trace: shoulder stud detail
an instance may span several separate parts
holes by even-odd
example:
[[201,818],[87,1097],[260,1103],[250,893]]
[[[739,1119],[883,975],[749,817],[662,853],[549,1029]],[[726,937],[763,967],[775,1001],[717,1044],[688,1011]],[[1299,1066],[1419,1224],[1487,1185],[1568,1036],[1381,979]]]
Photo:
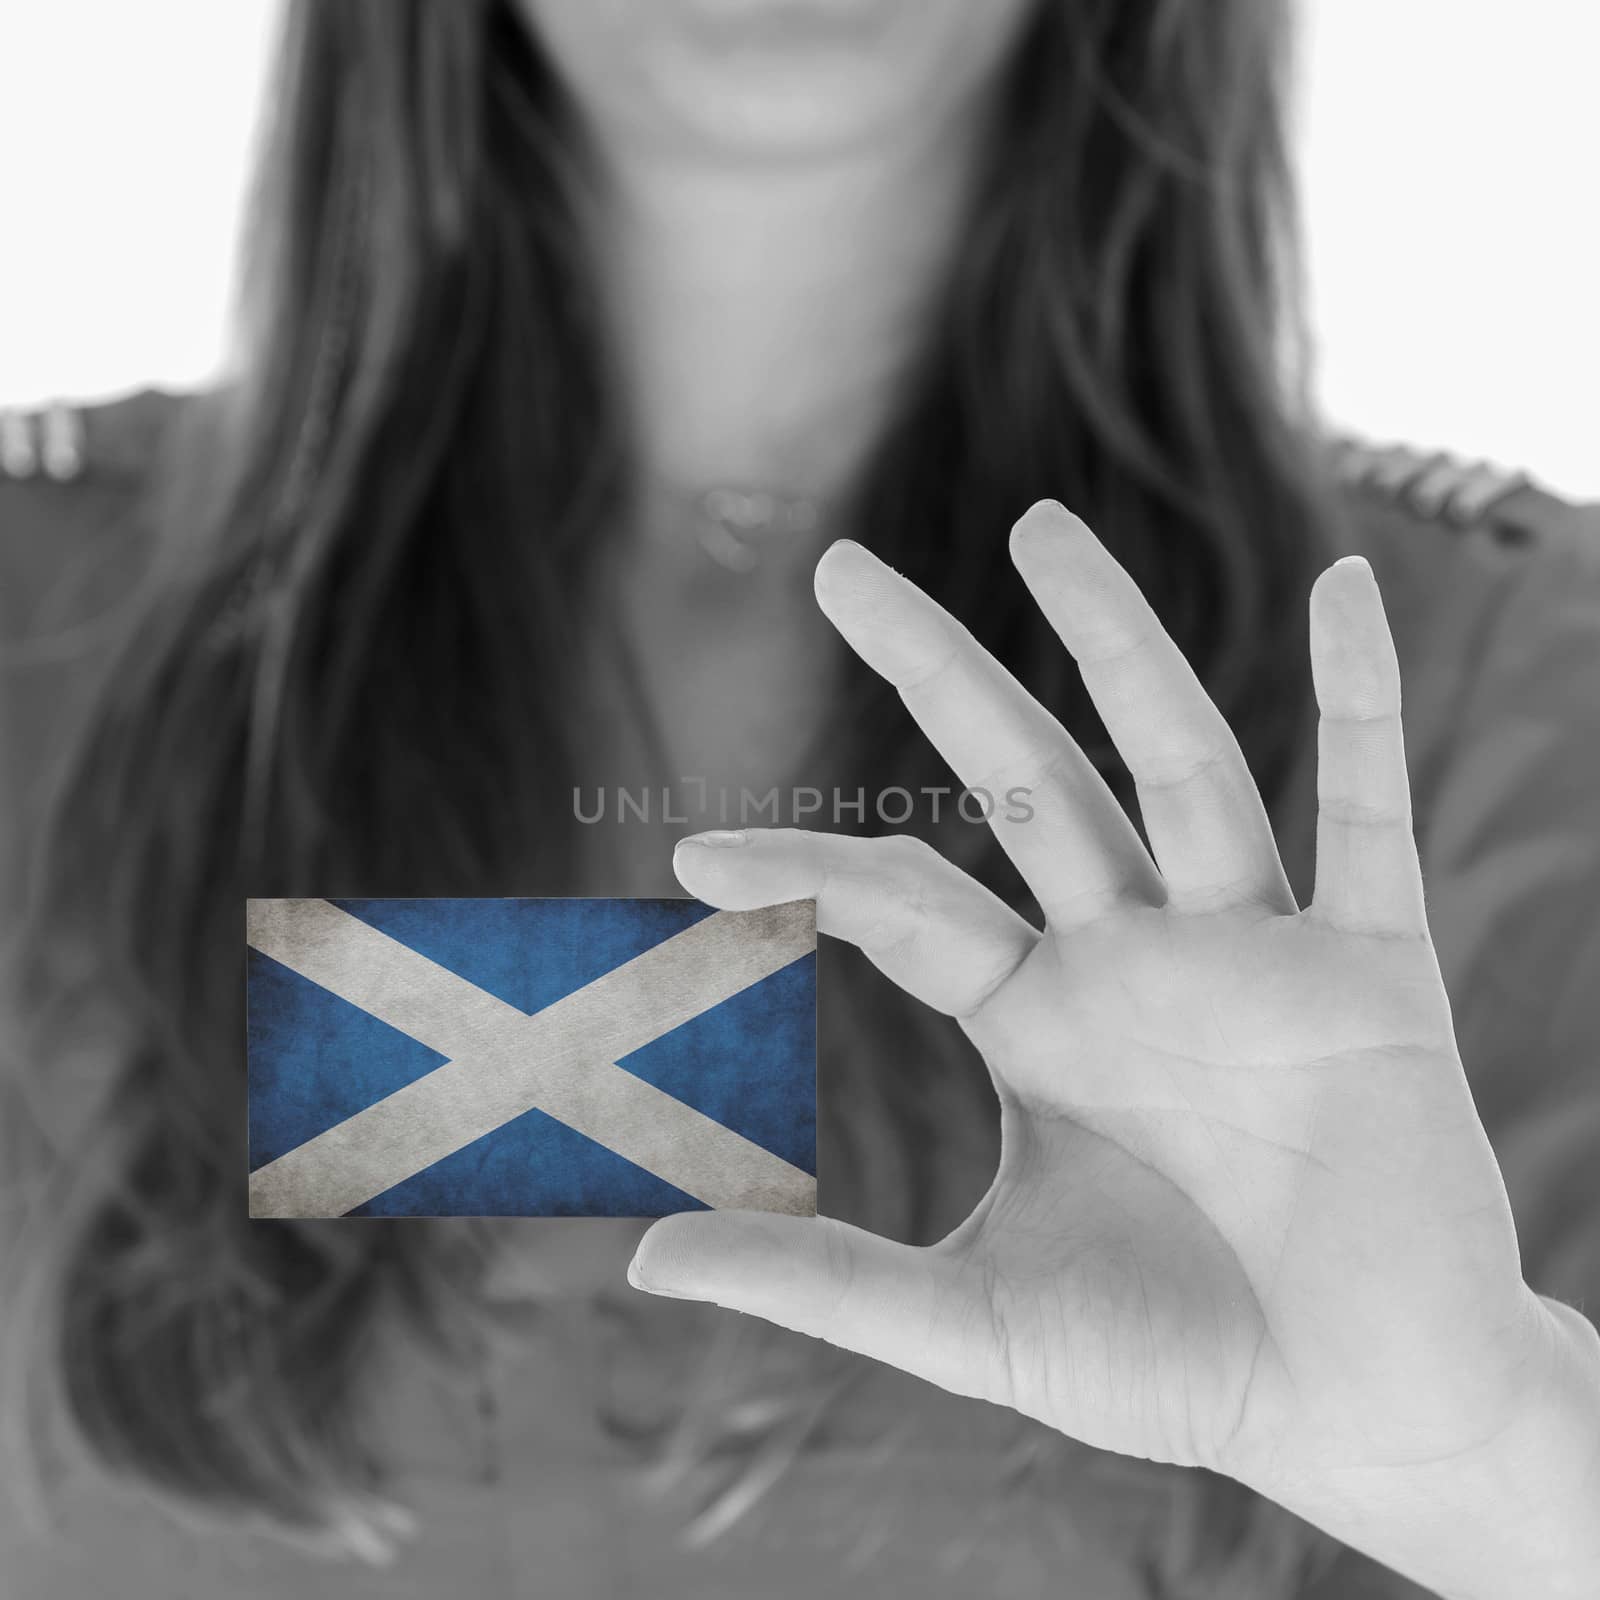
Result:
[[86,468],[85,427],[80,409],[56,401],[38,412],[14,408],[0,409],[0,478],[29,479],[41,473],[60,483],[79,478]]
[[32,417],[24,411],[8,408],[0,410],[0,476],[21,479],[31,478],[39,469],[39,455],[37,439]]
[[1334,469],[1342,483],[1402,501],[1421,516],[1444,519],[1463,528],[1481,520],[1495,504],[1531,483],[1528,475],[1481,460],[1466,460],[1444,452],[1426,452],[1403,445],[1378,446],[1347,438],[1337,441]]
[[85,452],[84,425],[81,413],[77,408],[60,403],[50,405],[44,414],[41,424],[40,456],[46,474],[57,481],[69,481],[78,477],[85,468]]

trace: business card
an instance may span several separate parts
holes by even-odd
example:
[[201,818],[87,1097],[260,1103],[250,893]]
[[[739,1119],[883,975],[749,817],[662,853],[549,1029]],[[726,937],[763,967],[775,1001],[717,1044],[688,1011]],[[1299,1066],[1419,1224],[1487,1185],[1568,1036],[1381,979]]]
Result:
[[256,899],[246,902],[250,1216],[281,1217],[492,1215],[654,1217],[686,1210],[733,1207],[816,1214],[816,934],[814,901],[743,912],[718,911],[690,899],[558,899]]

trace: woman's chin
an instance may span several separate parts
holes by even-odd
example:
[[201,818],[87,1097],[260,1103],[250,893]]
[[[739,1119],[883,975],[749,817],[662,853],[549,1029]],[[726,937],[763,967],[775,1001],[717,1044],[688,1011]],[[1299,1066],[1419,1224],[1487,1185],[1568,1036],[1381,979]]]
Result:
[[966,106],[1013,42],[1029,9],[1023,0],[807,0],[519,0],[537,36],[595,127],[635,143],[646,135],[653,151],[681,149],[726,160],[800,161],[922,139]]

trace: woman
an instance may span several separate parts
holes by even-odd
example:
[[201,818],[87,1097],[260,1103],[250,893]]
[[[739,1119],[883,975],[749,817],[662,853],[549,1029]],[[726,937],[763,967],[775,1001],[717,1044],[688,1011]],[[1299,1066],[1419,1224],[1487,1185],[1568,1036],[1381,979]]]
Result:
[[[63,1535],[6,1550],[28,1595],[376,1592],[1198,1594],[1415,1592],[1581,1593],[1591,1330],[1567,1305],[1595,1283],[1593,1006],[1579,973],[1595,876],[1592,561],[1546,517],[1535,549],[1441,529],[1339,490],[1281,378],[1284,240],[1276,20],[1261,5],[1061,0],[912,4],[349,0],[294,9],[250,260],[247,357],[235,379],[164,427],[172,454],[71,623],[20,645],[22,760],[65,745],[19,960],[32,1029],[9,1122],[28,1151],[13,1306],[14,1416],[129,1488],[62,1494]],[[583,827],[573,790],[697,782],[699,833],[721,792],[950,785],[894,694],[843,652],[828,619],[917,715],[964,782],[1016,767],[1044,799],[1043,827],[1011,835],[922,807],[907,825],[952,865],[859,843],[870,913],[818,881],[816,840],[678,852],[682,886],[721,904],[812,892],[839,943],[826,950],[821,1194],[832,1223],[794,1242],[728,1216],[643,1230],[629,1221],[250,1224],[244,1210],[237,905],[243,894],[672,894],[675,824]],[[1081,920],[1102,952],[1105,916],[1194,912],[1307,928],[1297,903],[1343,931],[1319,956],[1249,959],[1308,1004],[1291,1052],[1281,1011],[1263,1035],[1275,1059],[1382,1059],[1385,1080],[1335,1118],[1332,1154],[1294,1097],[1268,1131],[1309,1179],[1286,1185],[1209,1104],[1157,1154],[1062,1096],[1050,1062],[1082,1028],[1050,992],[1023,1023],[984,1008]],[[1388,868],[1314,879],[1317,702],[1331,723],[1377,715],[1376,734],[1328,768],[1390,823]],[[1210,1187],[1189,1212],[1164,1185],[1203,1139],[1268,1220],[1247,1249]],[[12,513],[17,560],[96,520],[90,473]],[[1348,550],[1368,555],[1394,618],[1429,917],[1422,923],[1383,614],[1359,563],[1313,579]],[[1049,1337],[1021,1338],[993,1308],[1011,1276],[1057,1295]],[[1000,533],[1040,496],[1069,502],[1108,544],[1048,509],[1021,524],[1015,548],[1050,627],[998,551]],[[1204,1429],[1173,1424],[1171,1362],[1206,1359]],[[641,1287],[741,1306],[889,1365],[623,1284]],[[84,724],[61,741],[58,660],[79,644]],[[1523,1258],[1459,1071],[1466,1065],[1523,1230]],[[1192,1049],[1194,1005],[1237,995],[1219,984],[1172,996],[1171,1038]],[[1129,1313],[1156,1239],[1166,1251],[1144,1345]],[[820,1278],[815,1238],[849,1252],[865,1302]],[[1063,1286],[1060,1239],[1086,1239],[1104,1274]],[[1361,1216],[1358,1136],[1371,1129],[1379,1214]],[[1039,699],[1027,700],[951,627],[967,622]],[[1159,988],[1110,1007],[1114,1057]],[[1212,799],[1159,798],[1186,768],[1212,777]],[[1273,1227],[1296,1293],[1267,1293]],[[966,1243],[982,1293],[936,1266]],[[1252,1327],[1270,1385],[1236,1370]],[[393,1564],[371,1577],[304,1552]],[[1299,1194],[1319,1225],[1288,1243]],[[1093,671],[1122,650],[1146,678]],[[1289,1304],[1294,1359],[1272,1360]],[[942,1248],[910,1258],[867,1237]],[[931,931],[901,906],[948,910]]]

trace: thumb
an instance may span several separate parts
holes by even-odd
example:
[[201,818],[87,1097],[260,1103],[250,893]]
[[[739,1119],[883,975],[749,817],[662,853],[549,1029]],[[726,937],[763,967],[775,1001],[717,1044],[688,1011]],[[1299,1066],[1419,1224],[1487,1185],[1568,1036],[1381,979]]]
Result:
[[658,1220],[643,1237],[628,1270],[629,1282],[648,1293],[712,1302],[884,1362],[961,1394],[992,1398],[998,1346],[994,1306],[979,1286],[981,1276],[936,1247],[908,1247],[828,1217],[801,1218],[770,1212],[717,1210],[676,1215]]

